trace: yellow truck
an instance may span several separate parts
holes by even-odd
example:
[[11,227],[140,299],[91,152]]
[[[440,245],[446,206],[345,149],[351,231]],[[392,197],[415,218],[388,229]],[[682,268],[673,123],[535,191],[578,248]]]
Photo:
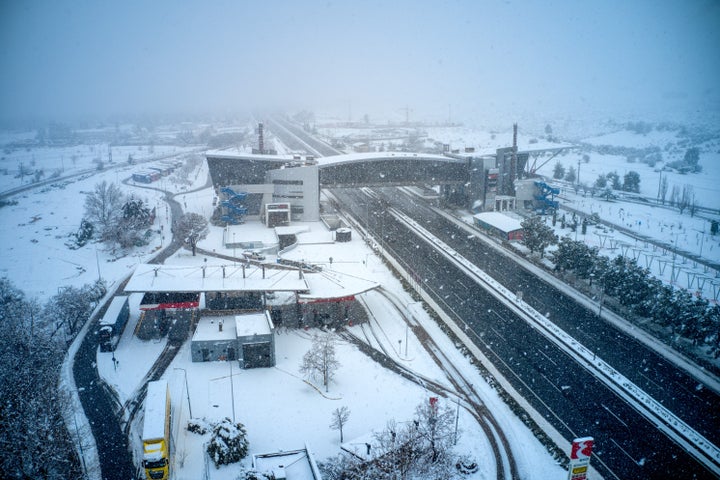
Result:
[[143,431],[143,466],[148,480],[169,480],[170,440],[170,429],[171,407],[169,392],[167,381],[160,380],[148,383],[145,405],[145,411]]

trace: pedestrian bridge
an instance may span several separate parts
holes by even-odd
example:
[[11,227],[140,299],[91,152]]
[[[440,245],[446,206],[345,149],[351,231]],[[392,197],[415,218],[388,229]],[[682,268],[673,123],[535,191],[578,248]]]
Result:
[[[308,159],[297,155],[264,155],[225,151],[213,151],[206,154],[210,173],[214,186],[218,188],[229,185],[243,185],[262,184],[267,182],[266,174],[271,171],[276,171],[271,182],[277,185],[289,185],[308,182],[309,178],[301,172],[304,168],[291,168],[315,164],[312,169],[317,168],[317,180],[321,188],[423,184],[445,185],[450,184],[461,184],[467,182],[469,177],[468,161],[441,155],[403,152],[384,152],[358,153]],[[278,170],[282,170],[286,173],[281,174]]]
[[429,184],[437,185],[460,184],[467,182],[469,176],[467,160],[438,155],[402,152],[379,152],[375,153],[351,154],[318,158],[319,182],[324,187],[342,187]]

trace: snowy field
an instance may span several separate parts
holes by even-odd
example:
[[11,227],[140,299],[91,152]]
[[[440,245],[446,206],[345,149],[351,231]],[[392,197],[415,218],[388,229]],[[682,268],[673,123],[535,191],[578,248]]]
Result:
[[[171,176],[150,185],[122,185],[140,166],[123,164],[107,171],[90,173],[24,192],[9,199],[18,203],[0,207],[0,222],[4,227],[0,232],[0,240],[8,247],[0,265],[0,275],[8,277],[30,297],[36,297],[43,301],[55,294],[60,286],[82,286],[101,277],[108,280],[110,288],[129,274],[136,265],[149,259],[170,236],[164,232],[169,232],[168,211],[162,199],[160,188],[178,192],[206,185],[207,169],[201,165],[191,176],[192,186],[174,183]],[[144,201],[151,208],[157,208],[155,231],[149,245],[125,253],[92,242],[74,251],[66,246],[69,236],[77,232],[84,214],[85,194],[92,191],[102,181],[120,184],[127,195],[132,195]],[[35,158],[49,166],[56,164],[59,153],[42,149]],[[77,171],[84,171],[92,166],[92,155],[85,155],[78,158]],[[9,180],[0,191],[5,191],[20,186],[19,179],[0,175],[0,179]],[[169,147],[168,151],[178,150],[168,159],[181,158],[185,149]],[[86,147],[74,147],[73,150],[83,151]]]

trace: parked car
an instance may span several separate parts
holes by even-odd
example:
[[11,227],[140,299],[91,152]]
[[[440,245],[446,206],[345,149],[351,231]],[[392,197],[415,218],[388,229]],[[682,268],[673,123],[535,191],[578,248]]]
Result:
[[251,260],[253,260],[260,261],[265,260],[265,256],[257,252],[254,252],[246,251],[242,253],[245,257]]

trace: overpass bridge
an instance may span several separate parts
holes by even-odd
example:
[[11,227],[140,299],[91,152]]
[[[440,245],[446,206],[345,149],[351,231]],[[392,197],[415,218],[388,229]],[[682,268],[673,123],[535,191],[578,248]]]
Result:
[[383,152],[347,154],[316,158],[309,160],[298,155],[263,155],[225,150],[207,152],[206,156],[213,184],[218,189],[230,185],[242,185],[267,183],[266,175],[269,171],[299,167],[306,168],[311,167],[317,169],[318,182],[322,188],[368,186],[382,186],[424,184],[444,185],[465,183],[469,175],[469,160],[439,155],[404,152]]

